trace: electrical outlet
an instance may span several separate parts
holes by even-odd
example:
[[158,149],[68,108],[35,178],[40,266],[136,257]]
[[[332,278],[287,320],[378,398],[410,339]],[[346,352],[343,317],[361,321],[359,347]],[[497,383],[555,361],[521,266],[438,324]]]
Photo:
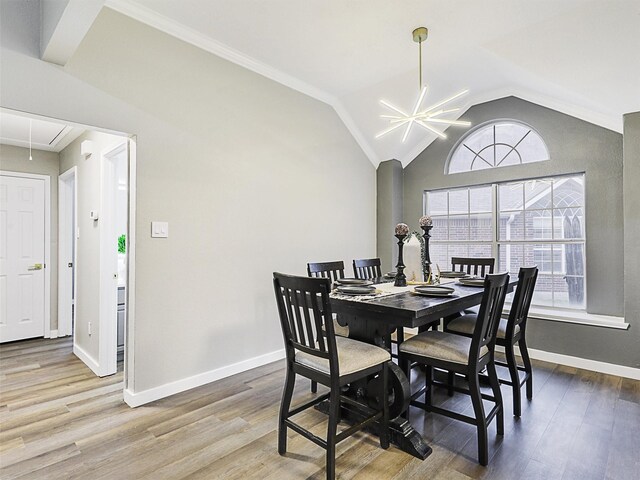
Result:
[[88,322],[88,335],[90,336],[92,335],[92,331],[91,326],[92,326],[91,322]]

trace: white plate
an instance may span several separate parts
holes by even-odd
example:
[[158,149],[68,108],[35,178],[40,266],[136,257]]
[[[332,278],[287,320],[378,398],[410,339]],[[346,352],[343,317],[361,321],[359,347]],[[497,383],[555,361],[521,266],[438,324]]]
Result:
[[458,280],[458,283],[464,286],[480,287],[484,287],[484,279],[465,279],[463,278]]
[[341,278],[343,279],[338,279],[334,282],[339,285],[350,286],[364,286],[373,285],[373,282],[369,280],[362,279],[348,278]]
[[440,271],[440,275],[441,277],[452,278],[463,278],[468,276],[469,275],[465,272],[453,271]]
[[417,291],[414,290],[412,293],[416,295],[434,297],[449,297],[453,296],[453,292],[443,292],[439,293],[433,292],[430,293]]
[[376,289],[372,287],[352,286],[339,286],[337,289],[338,292],[342,294],[353,295],[361,295],[374,294]]
[[417,292],[422,293],[450,294],[456,290],[454,288],[443,286],[438,286],[424,285],[422,286],[417,286],[413,289]]

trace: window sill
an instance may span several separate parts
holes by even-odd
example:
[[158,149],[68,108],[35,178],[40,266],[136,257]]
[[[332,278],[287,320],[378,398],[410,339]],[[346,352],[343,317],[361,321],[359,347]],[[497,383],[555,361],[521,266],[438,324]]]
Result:
[[[529,319],[543,320],[548,321],[556,321],[566,323],[572,323],[600,327],[627,330],[630,325],[624,321],[624,317],[620,317],[587,313],[586,311],[577,311],[537,307],[532,306],[529,311]],[[508,315],[510,305],[505,304],[505,308],[503,314]]]

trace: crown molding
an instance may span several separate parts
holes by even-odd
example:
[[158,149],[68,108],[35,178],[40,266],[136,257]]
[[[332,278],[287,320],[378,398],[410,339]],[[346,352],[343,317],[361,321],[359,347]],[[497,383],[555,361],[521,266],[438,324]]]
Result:
[[245,68],[333,107],[339,117],[367,157],[376,168],[380,162],[374,150],[340,101],[334,96],[312,85],[247,55],[231,47],[180,23],[132,1],[126,0],[107,0],[104,6],[127,16],[176,38]]

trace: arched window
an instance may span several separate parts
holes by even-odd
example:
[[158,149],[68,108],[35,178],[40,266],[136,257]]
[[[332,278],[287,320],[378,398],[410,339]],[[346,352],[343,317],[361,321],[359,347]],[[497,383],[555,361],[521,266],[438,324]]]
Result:
[[452,150],[447,163],[446,173],[449,174],[501,167],[549,160],[549,153],[545,143],[537,132],[531,127],[515,120],[500,120],[480,125],[461,138]]

